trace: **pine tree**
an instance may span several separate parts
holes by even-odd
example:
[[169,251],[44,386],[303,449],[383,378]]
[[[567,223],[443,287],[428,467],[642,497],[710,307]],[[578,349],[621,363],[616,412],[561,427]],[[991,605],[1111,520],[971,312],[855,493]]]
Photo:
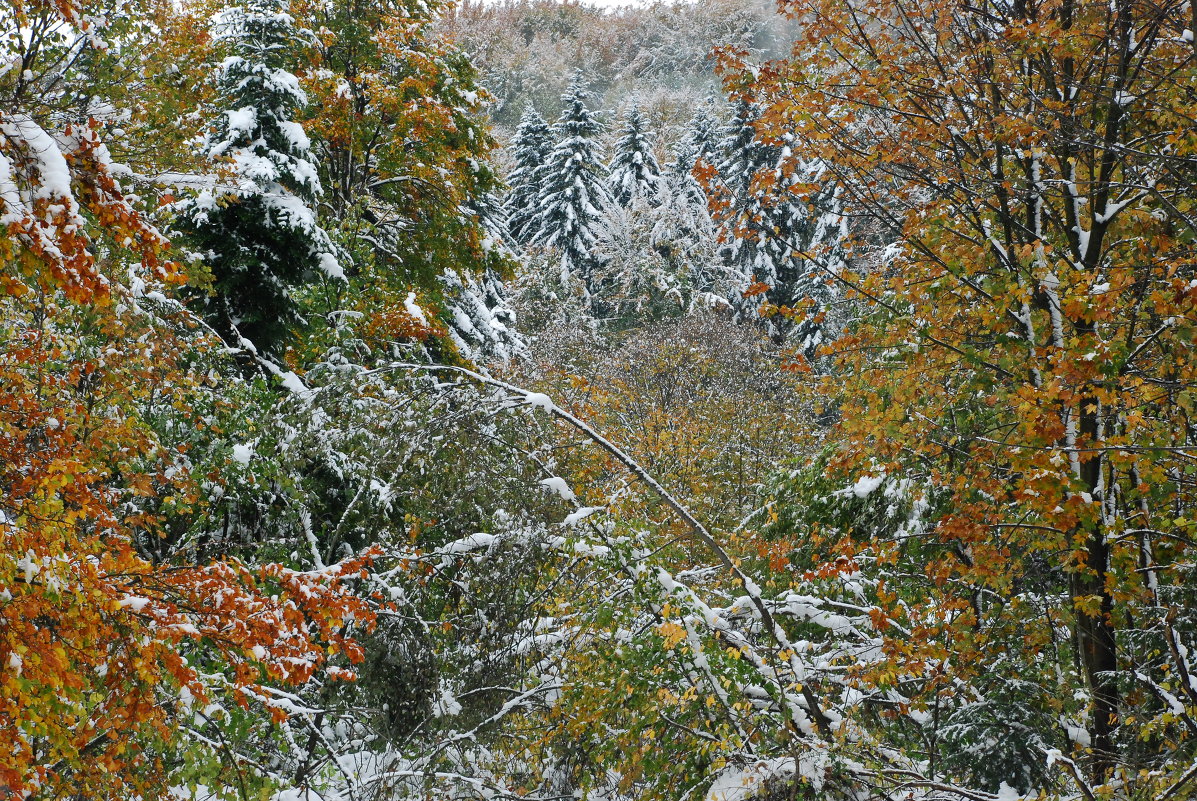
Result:
[[537,230],[536,243],[560,251],[562,276],[575,275],[588,284],[596,261],[595,246],[603,209],[612,203],[604,183],[605,172],[596,136],[602,131],[602,125],[586,105],[587,93],[580,75],[576,75],[563,97],[563,113],[552,129],[555,145],[546,163],[535,226]]
[[656,203],[662,187],[661,170],[653,153],[651,138],[645,128],[644,118],[638,107],[634,104],[625,117],[624,123],[615,147],[615,152],[610,167],[609,184],[613,198],[620,206],[627,207],[638,197],[647,199],[651,203]]
[[551,130],[541,115],[530,105],[520,120],[512,145],[516,165],[508,177],[510,191],[505,204],[509,214],[508,229],[516,242],[527,243],[537,236],[534,224],[541,188],[543,169],[552,150],[553,143]]
[[710,101],[697,111],[688,126],[685,134],[675,147],[675,158],[663,176],[662,204],[655,233],[654,252],[674,261],[685,275],[685,282],[693,298],[706,305],[726,308],[726,298],[733,296],[740,283],[736,272],[717,255],[718,231],[710,213],[707,190],[694,172],[700,162],[709,165],[719,162],[720,126]]
[[[479,273],[447,266],[439,279],[444,290],[449,336],[461,355],[475,363],[508,362],[526,351],[526,343],[515,328],[515,312],[511,309],[504,275],[489,265]],[[518,257],[511,251],[512,235],[506,206],[496,193],[489,192],[469,198],[468,207],[476,219],[482,234],[481,248],[488,262],[517,263]]]
[[203,314],[228,344],[241,347],[247,342],[260,353],[278,356],[290,329],[302,321],[292,292],[316,274],[343,279],[335,246],[320,225],[311,206],[321,189],[308,138],[296,118],[307,97],[288,68],[297,35],[282,0],[246,0],[245,4],[227,10],[217,22],[217,34],[229,42],[234,53],[221,64],[216,78],[223,112],[206,138],[204,156],[228,165],[228,174],[219,178],[215,187],[179,204],[177,226],[212,271],[214,295],[201,299]]

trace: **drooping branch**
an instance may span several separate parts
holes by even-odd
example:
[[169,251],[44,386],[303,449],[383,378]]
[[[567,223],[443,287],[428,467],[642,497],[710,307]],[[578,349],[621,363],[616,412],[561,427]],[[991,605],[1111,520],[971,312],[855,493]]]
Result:
[[[732,557],[688,508],[665,488],[632,457],[577,416],[555,404],[547,396],[529,392],[512,384],[459,366],[395,363],[365,374],[403,370],[456,373],[482,384],[507,392],[522,400],[523,404],[540,408],[579,431],[619,462],[675,512],[697,540],[707,547],[724,569],[741,583],[747,596],[781,653],[788,654],[791,668],[796,676],[802,677],[806,672],[798,661],[798,650],[791,644],[763,598],[759,586],[736,563]],[[808,684],[802,683],[800,692],[807,708],[811,713],[821,739],[828,740],[832,737],[831,720],[824,711],[820,701]]]

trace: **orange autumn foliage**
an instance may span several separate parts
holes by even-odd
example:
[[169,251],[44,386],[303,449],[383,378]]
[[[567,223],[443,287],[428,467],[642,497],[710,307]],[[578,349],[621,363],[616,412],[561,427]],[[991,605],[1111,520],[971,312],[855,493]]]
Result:
[[[185,411],[205,380],[192,369],[196,349],[208,346],[182,312],[156,316],[138,304],[143,288],[178,281],[165,241],[118,183],[94,121],[53,128],[53,116],[0,111],[0,279],[0,733],[0,795],[131,797],[161,792],[162,758],[144,745],[169,741],[179,715],[226,692],[238,703],[261,681],[304,683],[335,653],[358,661],[361,649],[345,636],[346,622],[369,623],[370,611],[345,590],[369,562],[369,554],[315,572],[299,572],[278,564],[250,565],[230,557],[203,564],[185,557],[155,561],[146,545],[160,537],[167,510],[203,507],[207,477],[191,474],[185,446],[169,443],[152,425],[153,414]],[[55,24],[87,33],[80,6],[64,3],[19,5],[16,12],[31,25]]]

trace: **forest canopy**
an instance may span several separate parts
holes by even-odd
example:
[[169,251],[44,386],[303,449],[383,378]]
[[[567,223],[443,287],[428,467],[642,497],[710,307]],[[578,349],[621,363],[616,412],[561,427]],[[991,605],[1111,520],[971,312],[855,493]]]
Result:
[[0,8],[0,764],[0,799],[703,801],[1146,801],[1197,796],[1195,341],[1197,337],[1197,13],[1190,2],[1136,0],[659,2],[608,11],[541,0],[453,4],[446,0],[7,0]]

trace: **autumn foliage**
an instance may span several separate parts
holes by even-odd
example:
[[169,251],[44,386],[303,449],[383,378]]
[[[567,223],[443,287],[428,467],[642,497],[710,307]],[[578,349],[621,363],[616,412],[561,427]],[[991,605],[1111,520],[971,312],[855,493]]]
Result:
[[[368,622],[371,612],[344,590],[368,562],[357,558],[309,573],[270,563],[250,565],[230,556],[196,561],[194,552],[155,558],[167,517],[207,504],[207,477],[192,472],[186,446],[159,426],[163,415],[182,414],[205,392],[195,356],[211,345],[181,311],[144,306],[144,295],[180,280],[165,239],[148,220],[136,197],[124,191],[93,120],[67,123],[16,87],[17,96],[30,102],[0,111],[0,216],[7,231],[0,244],[4,275],[0,337],[0,538],[0,794],[123,796],[155,792],[163,774],[162,755],[178,718],[220,701],[246,703],[244,692],[264,681],[304,683],[336,652],[356,661],[361,651],[344,634],[346,621]],[[72,4],[17,6],[15,24],[46,33],[41,45],[66,29],[89,33],[97,22]],[[31,67],[39,65],[36,37],[28,54]]]
[[[858,674],[864,686],[887,686],[896,675],[923,676],[903,687],[908,704],[936,709],[967,685],[1020,693],[1064,675],[1079,688],[1071,700],[1040,689],[1021,696],[1020,704],[1076,726],[1070,745],[1081,787],[1160,766],[1147,741],[1187,742],[1194,697],[1179,629],[1193,600],[1185,565],[1192,557],[1191,407],[1197,266],[1192,187],[1197,141],[1192,111],[1195,59],[1192,17],[1186,4],[1070,0],[977,4],[787,0],[779,5],[802,25],[791,57],[740,73],[740,56],[725,53],[731,88],[762,104],[762,135],[794,135],[793,165],[816,159],[833,175],[857,233],[850,267],[827,273],[865,310],[844,338],[826,350],[836,361],[824,391],[841,402],[831,471],[850,482],[873,476],[904,482],[926,516],[915,532],[862,525],[812,538],[815,560],[866,559],[906,577],[876,590],[889,659]],[[784,183],[767,173],[759,178],[765,190]]]
[[[546,289],[529,316],[555,322],[528,346],[500,295],[513,266],[475,67],[435,29],[443,2],[255,1],[252,12],[281,35],[252,41],[230,2],[19,0],[0,10],[0,658],[0,798],[325,797],[863,801],[1182,800],[1197,786],[1197,593],[1195,587],[1197,345],[1197,21],[1191,3],[1168,0],[779,0],[794,39],[789,55],[764,61],[731,46],[718,55],[736,134],[716,142],[713,119],[695,127],[668,180],[686,203],[655,197],[623,225],[657,254],[599,244],[586,253],[606,290],[649,285],[661,264],[689,275],[739,275],[732,293],[658,305],[677,320],[648,324],[637,302],[614,324]],[[254,281],[221,281],[213,245],[232,242],[221,222],[267,194],[320,240],[324,272],[291,259],[294,242],[270,252],[287,273],[287,315],[270,296],[261,228],[248,225],[226,268]],[[259,112],[228,65],[269,50],[266,88],[289,97],[270,148],[252,131]],[[446,27],[527,11],[526,45],[587,14],[535,4],[447,16]],[[239,308],[251,308],[276,329],[271,347],[255,347]],[[281,193],[264,152],[300,172],[305,193]],[[210,300],[232,309],[223,328],[201,310]],[[701,227],[669,220],[683,206]]]

